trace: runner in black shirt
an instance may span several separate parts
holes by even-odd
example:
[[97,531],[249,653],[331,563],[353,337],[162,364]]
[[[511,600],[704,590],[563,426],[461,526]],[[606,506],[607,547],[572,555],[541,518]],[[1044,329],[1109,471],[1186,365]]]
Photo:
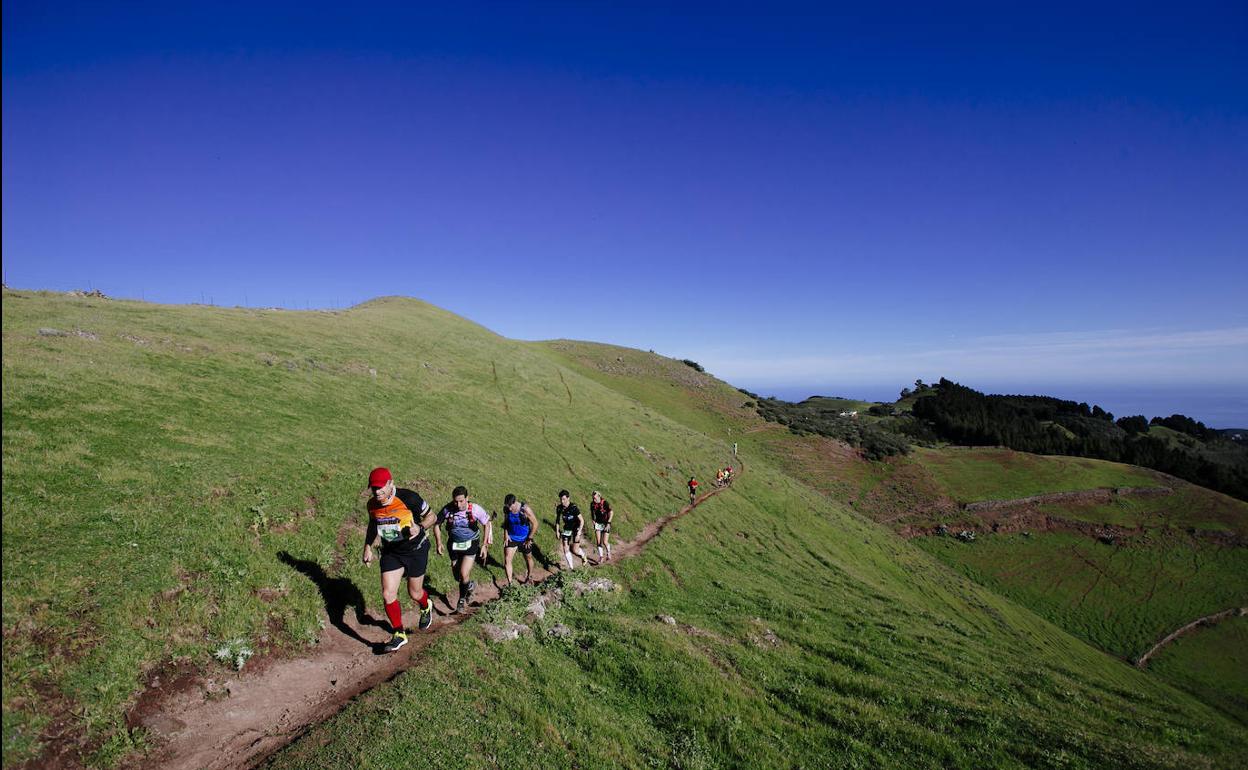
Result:
[[583,518],[578,506],[570,501],[570,493],[566,490],[561,490],[559,494],[559,502],[555,508],[556,522],[560,543],[560,551],[570,570],[574,568],[573,553],[582,559],[582,566],[588,566],[588,560],[580,543],[581,536],[584,524]]

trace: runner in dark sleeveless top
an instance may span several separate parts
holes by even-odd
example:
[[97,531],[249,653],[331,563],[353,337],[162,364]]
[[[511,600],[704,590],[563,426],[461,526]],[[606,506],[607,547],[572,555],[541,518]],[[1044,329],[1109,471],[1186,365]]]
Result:
[[520,583],[529,582],[533,568],[533,537],[538,527],[537,518],[531,507],[525,502],[518,500],[513,493],[505,496],[502,518],[502,525],[506,536],[504,543],[504,562],[507,586],[511,586],[513,581],[513,558],[518,549],[525,556],[526,576]]
[[611,557],[610,535],[613,516],[613,511],[609,503],[604,499],[599,491],[595,490],[592,494],[591,507],[591,517],[593,521],[595,530],[597,554],[600,563],[604,561],[609,561]]
[[560,545],[561,559],[566,560],[569,570],[574,569],[573,553],[581,558],[583,567],[588,565],[588,560],[580,543],[581,536],[584,524],[583,518],[578,506],[570,501],[570,493],[566,490],[561,490],[559,494],[559,502],[556,507],[555,513]]
[[423,586],[430,543],[425,531],[437,520],[427,504],[415,491],[396,487],[388,468],[376,468],[370,474],[368,482],[372,495],[367,504],[369,519],[362,557],[364,565],[373,562],[373,543],[380,537],[382,542],[380,559],[382,596],[386,613],[392,628],[392,639],[382,648],[388,652],[398,651],[408,641],[398,597],[399,582],[406,575],[409,595],[420,607],[419,629],[429,629],[433,619],[433,606]]

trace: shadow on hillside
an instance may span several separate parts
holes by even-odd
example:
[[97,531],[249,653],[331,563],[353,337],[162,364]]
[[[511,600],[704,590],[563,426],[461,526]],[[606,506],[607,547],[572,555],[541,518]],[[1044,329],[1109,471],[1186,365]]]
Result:
[[316,585],[322,596],[328,616],[334,627],[344,634],[371,648],[377,649],[381,646],[364,638],[350,625],[345,621],[347,609],[353,609],[357,626],[373,626],[389,631],[390,623],[377,620],[366,614],[364,598],[361,591],[350,579],[342,577],[332,578],[328,576],[319,564],[313,561],[297,559],[284,550],[277,554],[278,559],[307,577]]

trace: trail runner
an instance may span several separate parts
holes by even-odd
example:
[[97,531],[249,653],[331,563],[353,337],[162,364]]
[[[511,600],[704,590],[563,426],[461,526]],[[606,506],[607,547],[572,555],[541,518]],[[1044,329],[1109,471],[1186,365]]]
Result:
[[613,511],[610,505],[603,497],[599,491],[595,490],[592,494],[591,505],[591,517],[593,521],[595,530],[597,554],[600,563],[611,559],[611,553],[610,536]]
[[574,553],[582,559],[582,566],[588,566],[588,560],[580,543],[584,522],[583,517],[578,506],[570,501],[570,493],[566,490],[561,490],[555,512],[560,544],[561,559],[565,560],[570,570],[575,569],[573,557]]
[[479,505],[470,501],[466,487],[461,485],[454,488],[451,501],[438,512],[434,526],[438,555],[444,554],[440,528],[445,524],[447,532],[446,546],[449,551],[452,574],[459,584],[459,595],[455,612],[462,612],[467,605],[475,588],[475,581],[471,580],[471,573],[478,556],[484,561],[493,542],[493,529],[488,512]]
[[379,564],[381,572],[381,590],[385,611],[392,628],[392,639],[382,647],[385,652],[395,652],[407,643],[408,639],[402,618],[402,609],[397,597],[401,579],[406,576],[409,595],[420,607],[419,628],[426,631],[433,622],[433,607],[424,585],[430,543],[425,531],[437,521],[427,502],[413,490],[396,487],[390,471],[384,467],[378,467],[369,474],[368,483],[372,496],[367,504],[369,519],[362,557],[365,566],[374,560],[373,543],[380,537],[382,542]]
[[517,549],[525,556],[526,574],[521,583],[526,583],[530,581],[534,564],[533,551],[533,537],[538,527],[537,517],[527,502],[519,501],[514,494],[507,494],[504,501],[502,525],[506,536],[504,543],[504,564],[508,588],[513,584],[513,559]]
[[699,485],[695,477],[691,476],[687,484],[689,489],[690,501],[690,505],[694,504],[696,500],[697,489]]

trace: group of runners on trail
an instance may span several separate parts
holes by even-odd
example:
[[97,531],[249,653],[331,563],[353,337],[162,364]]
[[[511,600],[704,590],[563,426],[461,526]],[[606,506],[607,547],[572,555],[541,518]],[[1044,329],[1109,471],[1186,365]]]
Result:
[[[718,487],[726,486],[731,483],[733,472],[732,466],[727,466],[718,470],[716,474],[715,484]],[[690,505],[696,504],[697,491],[699,483],[694,476],[691,476],[687,484],[689,492]]]
[[[420,608],[418,627],[423,631],[433,624],[433,604],[424,585],[430,546],[430,531],[439,556],[449,551],[451,571],[460,588],[455,612],[463,611],[471,600],[476,586],[470,575],[478,558],[484,563],[494,542],[493,521],[488,511],[470,499],[466,487],[458,486],[452,491],[451,500],[436,513],[416,491],[397,487],[388,468],[378,467],[369,474],[368,484],[371,494],[367,507],[369,518],[361,560],[367,565],[374,560],[373,545],[380,539],[381,588],[385,611],[392,629],[392,639],[382,647],[385,652],[395,652],[408,642],[398,595],[401,581],[406,576],[408,593]],[[525,583],[532,577],[534,542],[539,523],[531,506],[510,493],[504,499],[502,515],[504,559],[507,587],[513,583],[513,557],[518,550],[525,557]],[[574,569],[574,556],[579,556],[584,567],[590,563],[580,543],[585,521],[567,490],[560,490],[555,511],[561,562]],[[598,491],[592,492],[591,517],[594,524],[598,563],[611,560],[610,533],[614,510]],[[445,550],[442,529],[445,528]]]

